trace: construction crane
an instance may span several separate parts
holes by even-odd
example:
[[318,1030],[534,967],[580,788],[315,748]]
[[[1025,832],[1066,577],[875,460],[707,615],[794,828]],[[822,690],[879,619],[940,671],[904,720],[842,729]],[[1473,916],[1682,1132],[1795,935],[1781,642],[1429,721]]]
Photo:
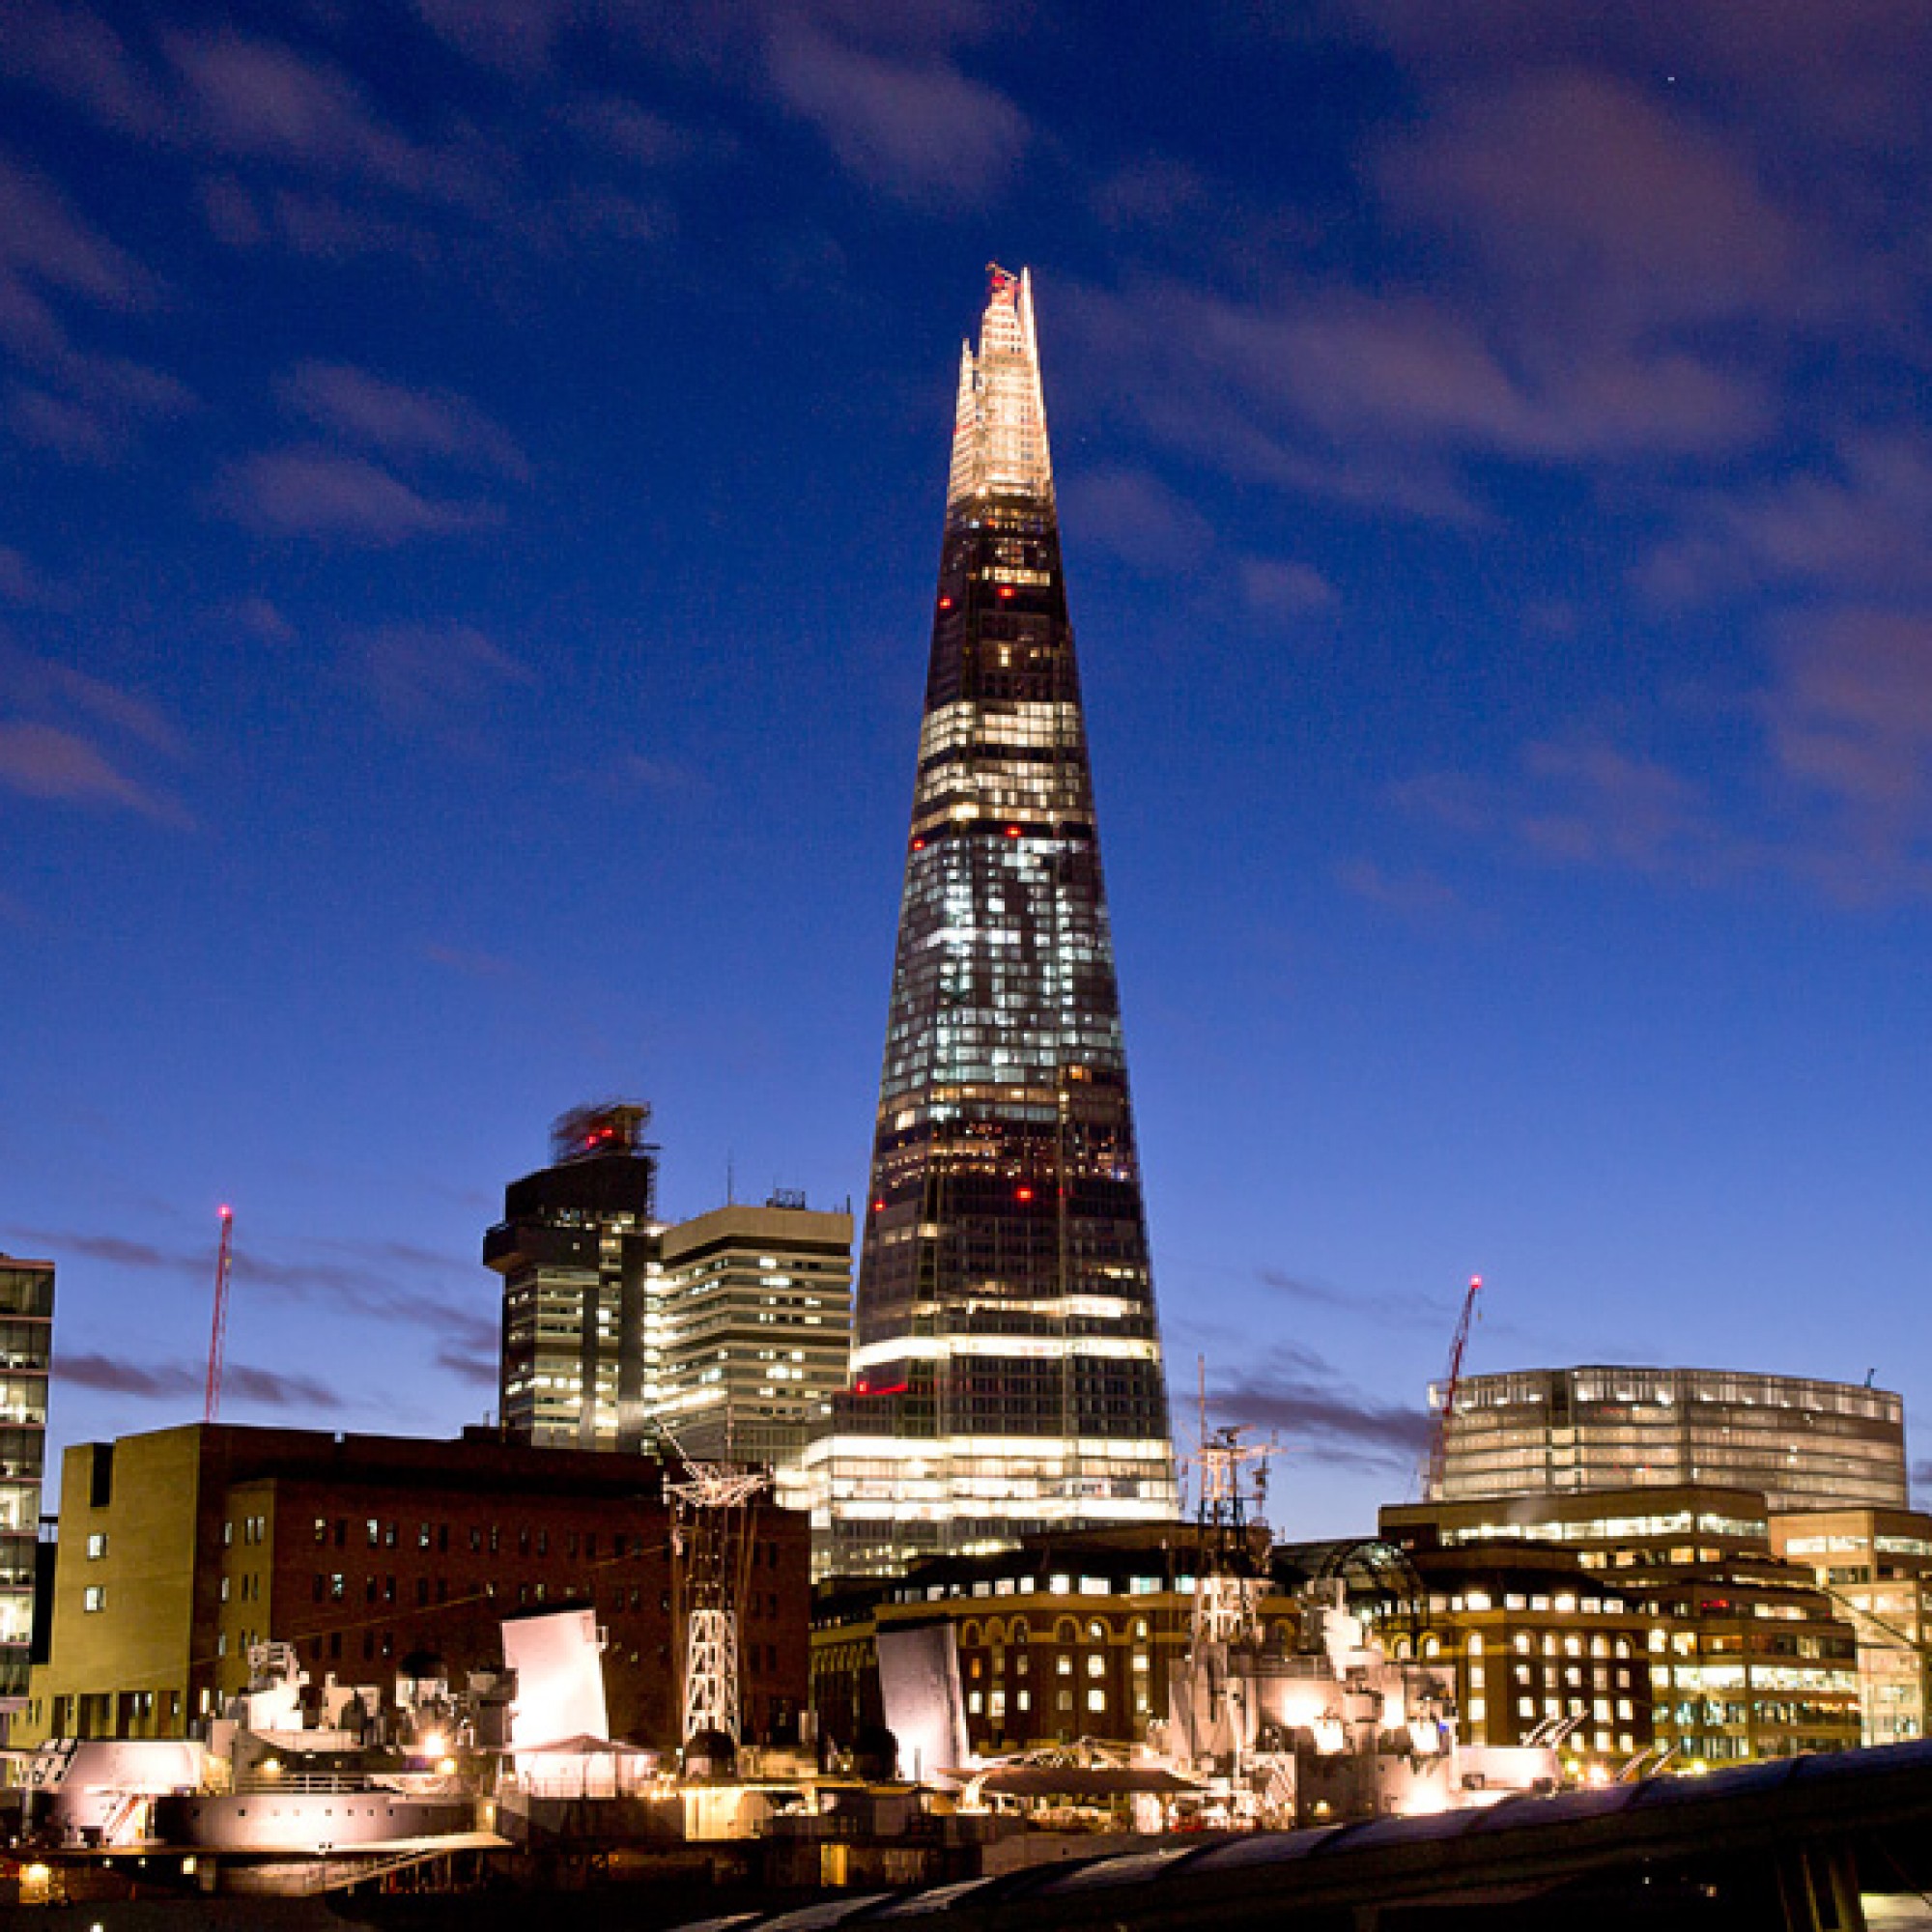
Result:
[[206,1387],[205,1421],[212,1424],[217,1419],[224,1358],[232,1252],[233,1209],[225,1204],[218,1208],[220,1234],[214,1279],[213,1321]]
[[1448,1429],[1461,1380],[1465,1351],[1482,1284],[1481,1275],[1470,1277],[1451,1347],[1442,1385],[1438,1411],[1433,1428],[1423,1484],[1424,1500],[1439,1500],[1445,1468]]

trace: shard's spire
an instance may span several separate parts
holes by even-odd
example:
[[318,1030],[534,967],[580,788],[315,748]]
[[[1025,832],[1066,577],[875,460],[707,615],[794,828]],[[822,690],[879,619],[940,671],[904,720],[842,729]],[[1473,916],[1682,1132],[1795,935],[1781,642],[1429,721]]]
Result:
[[[853,1394],[841,1403],[839,1438],[822,1452],[821,1570],[888,1570],[920,1552],[1005,1542],[1031,1528],[1163,1518],[1176,1506],[1164,1378],[1072,634],[1067,616],[1029,278],[995,270],[979,345],[963,360],[856,1310]],[[879,1490],[882,1456],[901,1478]]]
[[1051,505],[1053,488],[1034,318],[1030,270],[1015,276],[994,265],[977,359],[969,343],[963,347],[948,499],[950,512],[973,497],[1027,498]]

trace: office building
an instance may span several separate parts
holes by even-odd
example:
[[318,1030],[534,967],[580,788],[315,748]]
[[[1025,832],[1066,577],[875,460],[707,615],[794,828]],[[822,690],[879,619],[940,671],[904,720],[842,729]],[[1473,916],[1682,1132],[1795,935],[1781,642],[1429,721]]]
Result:
[[1848,1507],[1772,1513],[1768,1526],[1773,1549],[1789,1563],[1806,1569],[1855,1629],[1863,1743],[1869,1747],[1913,1741],[1925,1737],[1932,1674],[1932,1516],[1918,1511]]
[[55,1273],[52,1262],[20,1260],[0,1255],[0,1741],[5,1739],[7,1719],[24,1705],[35,1621],[35,1582],[52,1341]]
[[1571,1551],[1531,1545],[1490,1545],[1411,1551],[1420,1586],[1416,1612],[1393,1618],[1382,1633],[1395,1656],[1455,1670],[1462,1738],[1470,1745],[1519,1746],[1561,1729],[1563,1757],[1584,1773],[1610,1773],[1652,1747],[1655,1741],[1649,1642],[1652,1622],[1638,1599],[1624,1594],[1616,1582],[1585,1570]]
[[1594,1366],[1473,1376],[1460,1381],[1446,1426],[1440,1501],[1700,1484],[1758,1491],[1774,1510],[1850,1505],[1905,1508],[1909,1502],[1902,1400],[1887,1390],[1800,1378],[1695,1369]]
[[871,1168],[863,1218],[850,1392],[839,1400],[835,1432],[809,1451],[820,1569],[835,1574],[889,1574],[917,1556],[1007,1544],[1030,1530],[1171,1517],[1176,1496],[1146,1223],[1072,630],[1068,620],[1030,281],[995,270],[978,350],[963,355]]
[[803,1508],[801,1461],[809,1436],[830,1418],[834,1395],[845,1385],[850,1341],[852,1215],[810,1209],[801,1195],[777,1192],[762,1206],[729,1204],[664,1231],[661,1276],[656,1281],[662,1341],[655,1410],[687,1455],[701,1459],[759,1463],[771,1466],[781,1499]]
[[[469,1670],[500,1666],[502,1618],[542,1605],[591,1605],[606,1635],[603,1663],[612,1733],[657,1747],[677,1743],[680,1673],[674,1655],[669,1516],[657,1459],[506,1444],[493,1430],[450,1442],[199,1424],[69,1448],[64,1459],[49,1661],[33,1671],[24,1736],[182,1736],[246,1684],[251,1643],[289,1642],[312,1681],[387,1687],[435,1659],[459,1686]],[[747,1738],[789,1736],[807,1692],[808,1528],[801,1515],[767,1504],[755,1507],[739,1629]]]
[[[1558,1549],[1585,1573],[1602,1605],[1611,1600],[1641,1617],[1650,1674],[1652,1741],[1674,1761],[1702,1766],[1852,1747],[1860,1742],[1861,1727],[1857,1636],[1851,1621],[1808,1571],[1776,1555],[1762,1493],[1702,1484],[1388,1506],[1381,1513],[1381,1535],[1428,1570],[1435,1550],[1462,1566],[1541,1545]],[[1510,1682],[1509,1696],[1541,1709],[1553,1697],[1566,1717],[1572,1697],[1584,1698],[1585,1736],[1598,1729],[1595,1685],[1572,1686],[1566,1679],[1554,1685],[1544,1676]],[[1534,1658],[1511,1659],[1512,1674]]]
[[552,1125],[552,1164],[513,1182],[506,1190],[503,1220],[486,1234],[482,1258],[503,1280],[498,1417],[512,1439],[544,1446],[600,1449],[636,1448],[645,1440],[660,1354],[654,1297],[663,1233],[656,1220],[656,1149],[642,1139],[651,1110],[639,1103],[613,1103],[568,1112]]
[[[883,1721],[877,1644],[881,1634],[950,1624],[957,1653],[967,1735],[976,1752],[1002,1753],[1094,1738],[1128,1745],[1146,1740],[1150,1719],[1167,1717],[1170,1681],[1188,1651],[1197,1577],[1212,1566],[1199,1527],[1169,1521],[1110,1530],[1034,1535],[1001,1551],[930,1559],[896,1579],[849,1583],[821,1590],[813,1614],[810,1693],[821,1730],[845,1747]],[[1264,1586],[1256,1608],[1275,1652],[1292,1653],[1300,1630],[1300,1610],[1289,1588]]]

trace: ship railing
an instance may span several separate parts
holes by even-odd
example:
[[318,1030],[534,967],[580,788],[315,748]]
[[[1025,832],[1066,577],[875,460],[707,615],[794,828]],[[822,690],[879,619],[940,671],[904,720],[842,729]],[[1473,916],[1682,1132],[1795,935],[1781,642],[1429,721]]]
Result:
[[368,1789],[366,1778],[353,1775],[265,1773],[256,1772],[238,1776],[234,1780],[232,1789],[239,1794],[268,1795],[277,1793],[326,1794],[358,1793]]

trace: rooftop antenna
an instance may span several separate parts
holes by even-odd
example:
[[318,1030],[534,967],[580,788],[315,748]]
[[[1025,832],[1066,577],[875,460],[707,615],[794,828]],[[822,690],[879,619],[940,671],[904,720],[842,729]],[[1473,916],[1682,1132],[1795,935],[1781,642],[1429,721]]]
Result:
[[224,1359],[232,1253],[233,1209],[225,1204],[218,1208],[220,1234],[214,1279],[213,1322],[207,1374],[204,1421],[211,1424],[217,1420]]

